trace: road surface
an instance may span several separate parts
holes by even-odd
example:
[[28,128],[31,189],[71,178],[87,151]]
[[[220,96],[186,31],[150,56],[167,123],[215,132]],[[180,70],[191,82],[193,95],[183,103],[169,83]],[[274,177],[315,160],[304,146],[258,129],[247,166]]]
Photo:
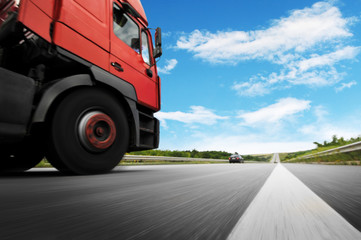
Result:
[[270,162],[271,163],[279,163],[280,161],[279,155],[280,154],[276,153],[274,154],[273,155],[273,156]]
[[304,183],[308,187],[344,217],[356,228],[361,232],[361,167],[359,166],[312,165],[304,164],[285,164],[285,167],[289,170]]
[[[340,185],[335,189],[328,186],[328,180],[336,175],[324,173],[328,166],[268,164],[227,164],[147,166],[118,167],[110,174],[90,176],[64,176],[52,169],[36,169],[20,174],[0,176],[0,239],[226,239],[248,239],[241,236],[251,236],[251,239],[361,239],[359,224],[352,224],[346,214],[334,209],[329,202],[334,198],[343,203],[345,212],[356,212],[356,221],[360,215],[361,196],[357,194],[346,195],[342,192],[361,192],[360,182],[361,167],[335,167],[338,177],[346,177],[344,183],[349,187],[347,191]],[[350,176],[353,171],[358,182]],[[315,178],[315,174],[324,176]],[[316,188],[321,189],[317,194]]]

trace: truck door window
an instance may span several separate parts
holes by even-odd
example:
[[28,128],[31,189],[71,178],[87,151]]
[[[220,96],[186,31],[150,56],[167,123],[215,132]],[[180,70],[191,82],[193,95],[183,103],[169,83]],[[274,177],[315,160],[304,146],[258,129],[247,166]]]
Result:
[[114,4],[113,7],[113,28],[114,34],[129,46],[135,51],[140,54],[140,48],[139,29],[138,25],[116,4]]
[[148,41],[148,34],[147,36],[146,32],[142,31],[142,36],[141,34],[142,40],[142,46],[141,51],[142,49],[142,55],[144,62],[148,64],[149,65],[151,65],[150,60],[149,46]]

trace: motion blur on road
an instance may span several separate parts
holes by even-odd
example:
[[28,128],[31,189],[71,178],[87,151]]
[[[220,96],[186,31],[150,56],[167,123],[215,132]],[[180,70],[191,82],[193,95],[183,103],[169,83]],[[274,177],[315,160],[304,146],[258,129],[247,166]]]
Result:
[[297,177],[322,199],[340,214],[350,223],[361,232],[361,167],[326,165],[285,164],[286,168],[292,172]]
[[275,166],[268,164],[248,164],[242,165],[216,164],[212,165],[145,166],[125,167],[119,167],[110,174],[90,176],[62,176],[58,172],[49,170],[42,171],[36,170],[17,175],[0,177],[0,199],[1,207],[0,224],[1,228],[0,239],[33,239],[168,239],[225,239],[264,183]]
[[[345,223],[356,229],[357,232],[361,230],[361,167],[318,166],[293,164],[247,163],[241,164],[160,165],[156,166],[131,166],[117,167],[111,174],[88,176],[65,176],[52,169],[34,169],[25,173],[0,176],[0,239],[148,239],[227,239],[256,197],[261,192],[274,169],[282,165],[296,176],[346,219]],[[280,227],[286,236],[290,230]],[[258,235],[254,235],[259,239],[272,239]],[[271,208],[282,209],[276,203]],[[269,199],[260,199],[266,203]],[[280,193],[280,203],[283,198]],[[285,216],[286,219],[293,216]]]

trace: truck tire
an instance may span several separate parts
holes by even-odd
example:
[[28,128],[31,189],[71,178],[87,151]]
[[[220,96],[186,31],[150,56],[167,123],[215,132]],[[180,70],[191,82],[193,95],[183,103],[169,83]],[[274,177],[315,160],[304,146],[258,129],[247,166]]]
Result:
[[22,172],[34,167],[44,158],[44,154],[41,148],[41,144],[33,138],[26,138],[22,143],[15,145],[4,145],[0,146],[0,158],[1,162],[0,167],[0,172]]
[[48,125],[48,143],[46,156],[49,162],[60,171],[69,174],[95,174],[108,172],[114,168],[120,161],[128,148],[129,138],[129,129],[126,115],[122,107],[116,99],[108,92],[93,88],[85,88],[71,93],[62,100],[57,107]]

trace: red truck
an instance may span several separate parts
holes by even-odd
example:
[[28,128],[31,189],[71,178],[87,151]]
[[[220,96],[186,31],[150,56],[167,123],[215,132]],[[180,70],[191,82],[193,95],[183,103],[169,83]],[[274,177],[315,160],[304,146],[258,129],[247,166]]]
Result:
[[72,174],[96,174],[110,171],[117,165],[126,152],[157,148],[159,141],[159,121],[154,117],[154,113],[160,110],[160,79],[157,72],[156,61],[162,54],[160,28],[156,29],[153,43],[147,18],[140,0],[20,0],[0,0],[0,172],[13,171],[23,171],[33,167],[45,157],[55,167],[62,172]]

